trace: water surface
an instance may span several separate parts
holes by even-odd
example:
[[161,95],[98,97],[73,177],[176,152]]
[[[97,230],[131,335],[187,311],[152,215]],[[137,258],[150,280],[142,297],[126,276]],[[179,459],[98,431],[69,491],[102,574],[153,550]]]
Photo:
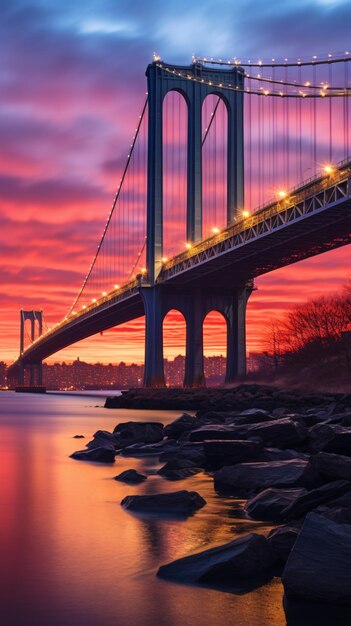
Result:
[[[139,420],[170,422],[180,413],[168,411],[106,410],[101,397],[62,395],[35,395],[0,392],[0,621],[2,626],[214,626],[221,624],[243,626],[281,626],[285,624],[281,582],[276,580],[246,595],[238,595],[206,588],[181,585],[158,579],[155,575],[160,565],[213,544],[231,540],[239,533],[255,530],[264,532],[264,526],[230,516],[234,501],[216,496],[211,478],[201,474],[183,481],[171,482],[151,474],[158,467],[156,459],[118,458],[113,466],[71,460],[68,455],[83,446],[98,428],[112,430],[118,421]],[[127,494],[177,490],[183,488],[197,490],[209,504],[186,521],[139,518],[123,510],[119,503]],[[129,486],[112,480],[115,475],[129,467],[150,475],[143,485]],[[86,439],[72,439],[73,434],[84,434]]]

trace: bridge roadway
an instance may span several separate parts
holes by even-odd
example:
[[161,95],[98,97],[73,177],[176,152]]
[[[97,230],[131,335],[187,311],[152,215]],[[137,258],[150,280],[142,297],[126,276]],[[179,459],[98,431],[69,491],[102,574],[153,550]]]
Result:
[[[282,200],[270,203],[249,217],[242,219],[213,236],[194,245],[188,250],[165,262],[156,283],[169,285],[172,290],[183,289],[195,290],[219,288],[231,289],[256,277],[276,269],[345,245],[351,242],[351,161],[341,163],[329,175],[311,180],[300,187],[294,189]],[[148,287],[147,276],[139,276],[117,290],[108,294],[84,310],[72,314],[32,343],[9,368],[9,375],[15,375],[19,364],[37,363],[65,347],[92,335],[144,315],[144,306],[140,288]]]

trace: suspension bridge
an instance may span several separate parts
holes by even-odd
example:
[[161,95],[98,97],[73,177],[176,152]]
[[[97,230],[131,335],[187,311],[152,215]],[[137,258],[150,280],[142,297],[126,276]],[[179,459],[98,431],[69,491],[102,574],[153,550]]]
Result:
[[[64,319],[43,333],[42,311],[21,311],[20,355],[8,370],[9,384],[42,385],[42,359],[84,338],[145,315],[145,386],[164,386],[164,381],[162,320],[171,309],[180,310],[186,322],[185,386],[204,385],[203,344],[203,320],[213,309],[223,314],[227,327],[227,357],[226,382],[232,382],[246,374],[245,313],[255,278],[273,270],[348,244],[351,240],[351,170],[349,108],[351,89],[349,78],[350,53],[298,59],[223,59],[194,57],[191,66],[177,66],[165,63],[157,55],[146,71],[148,90],[137,122],[122,176],[95,255],[76,298]],[[31,322],[30,344],[25,347],[24,332],[26,318]]]

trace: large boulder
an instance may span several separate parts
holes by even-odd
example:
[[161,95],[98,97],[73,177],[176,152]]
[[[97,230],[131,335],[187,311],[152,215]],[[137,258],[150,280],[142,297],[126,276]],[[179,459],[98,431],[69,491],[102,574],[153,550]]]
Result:
[[256,424],[250,424],[245,427],[245,437],[257,437],[261,439],[266,446],[271,446],[281,448],[289,448],[300,445],[307,437],[308,431],[304,425],[293,419],[289,418],[283,418]]
[[217,491],[229,493],[233,495],[246,495],[252,493],[257,492],[269,487],[307,487],[313,485],[315,479],[315,475],[308,461],[301,459],[293,459],[282,461],[244,463],[233,466],[224,467],[214,473],[214,486]]
[[138,484],[145,481],[148,477],[138,472],[134,469],[130,469],[124,471],[120,474],[113,478],[117,481],[124,482],[130,484]]
[[281,448],[288,448],[301,445],[307,438],[308,430],[301,423],[289,418],[283,418],[258,423],[254,423],[239,425],[234,424],[218,425],[207,425],[191,432],[189,436],[189,441],[201,441],[213,439],[230,439],[234,440],[239,439],[246,439],[261,440],[266,446],[275,446]]
[[255,459],[258,455],[262,447],[260,443],[252,441],[238,440],[234,441],[228,440],[211,440],[209,441],[204,441],[203,447],[204,451],[206,467],[213,470],[228,465],[234,465],[246,461]]
[[205,461],[204,450],[202,442],[197,443],[183,442],[179,444],[177,450],[168,450],[160,454],[159,457],[160,462],[178,460],[178,461],[183,460],[190,462],[194,467],[204,467]]
[[116,437],[116,445],[120,448],[124,448],[133,444],[141,442],[148,444],[157,443],[163,439],[163,424],[158,422],[127,422],[125,423],[121,423],[116,426],[113,432]]
[[194,467],[192,461],[184,459],[175,459],[170,461],[169,461],[163,466],[159,469],[157,473],[163,477],[169,480],[179,480],[184,479],[198,473],[203,470],[199,468]]
[[157,575],[163,578],[175,580],[180,582],[193,583],[199,582],[216,585],[235,585],[251,578],[256,578],[274,567],[276,559],[273,551],[264,537],[256,534],[250,534],[225,544],[182,558],[160,567]]
[[304,524],[298,536],[283,573],[282,579],[287,597],[295,597],[308,600],[339,604],[351,605],[351,570],[350,566],[351,558],[351,526],[344,524],[339,524],[311,511],[307,516]]
[[206,505],[206,501],[195,491],[182,490],[169,493],[162,493],[147,495],[133,495],[127,496],[121,501],[121,505],[126,509],[133,512],[158,513],[180,516],[189,515]]
[[98,447],[85,450],[76,451],[69,456],[72,458],[78,460],[91,461],[103,463],[114,463],[116,454],[115,450],[108,447]]
[[343,455],[347,456],[351,456],[351,428],[344,427],[338,424],[318,424],[311,428],[309,434],[310,448],[311,452],[315,452],[324,451]]
[[270,421],[274,418],[266,411],[261,409],[257,409],[253,408],[254,409],[248,409],[242,412],[232,420],[234,424],[239,425],[257,423]]
[[343,605],[328,604],[320,602],[312,602],[298,598],[288,598],[284,594],[283,601],[283,605],[285,613],[286,626],[350,626],[351,622],[351,607]]
[[343,479],[351,481],[351,458],[347,456],[324,452],[320,452],[312,457],[311,456],[311,461],[314,465],[317,471],[324,477],[329,480],[338,479]]
[[295,502],[299,497],[308,492],[303,488],[292,488],[288,489],[280,488],[268,488],[258,494],[252,498],[248,500],[245,506],[245,510],[251,518],[256,520],[278,522],[283,520],[282,511],[291,504]]
[[292,524],[287,524],[274,529],[269,533],[267,538],[270,545],[279,560],[283,563],[287,561],[301,529],[302,523],[298,521]]
[[265,447],[261,452],[256,460],[259,461],[277,461],[282,460],[295,459],[299,458],[307,460],[309,459],[309,455],[305,453],[298,451],[290,449],[285,449],[281,450],[278,448],[269,447]]
[[244,430],[244,427],[237,427],[232,425],[216,424],[209,424],[192,431],[189,436],[189,441],[194,442],[202,442],[206,440],[232,440],[241,439],[238,435],[241,430]]
[[288,520],[297,519],[321,504],[334,499],[351,490],[351,482],[343,480],[338,480],[326,484],[301,494],[282,511],[282,517]]
[[191,431],[197,427],[199,423],[199,419],[196,417],[187,413],[183,413],[179,418],[164,427],[164,435],[170,438],[174,439],[178,439],[185,432]]
[[315,511],[315,512],[319,513],[327,518],[339,523],[351,524],[351,493],[350,491],[339,497],[334,500],[330,500],[320,505]]
[[88,442],[86,446],[88,449],[101,447],[110,448],[113,450],[116,448],[116,438],[111,432],[103,430],[99,430],[94,433],[92,440]]
[[129,457],[137,457],[159,456],[165,452],[171,452],[173,453],[180,449],[180,444],[174,440],[165,439],[156,443],[148,444],[140,443],[136,443],[123,448],[120,453],[122,456]]

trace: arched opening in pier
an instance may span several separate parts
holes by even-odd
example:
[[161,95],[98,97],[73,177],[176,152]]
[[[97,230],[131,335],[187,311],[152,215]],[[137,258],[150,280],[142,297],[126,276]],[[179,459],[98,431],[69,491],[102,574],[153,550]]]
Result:
[[187,104],[182,94],[174,90],[167,93],[163,105],[163,253],[165,260],[184,250],[186,242],[187,183],[187,145],[188,111]]
[[207,386],[214,386],[223,384],[225,379],[226,360],[227,323],[223,314],[215,310],[213,310],[206,315],[203,325],[204,366],[204,372]]
[[185,370],[186,329],[186,323],[183,315],[179,310],[173,309],[166,314],[163,323],[164,370],[166,386],[179,387],[183,386]]
[[202,222],[203,226],[202,230],[203,238],[209,237],[225,227],[227,223],[227,151],[228,117],[226,104],[220,95],[212,94],[205,98],[202,109]]

